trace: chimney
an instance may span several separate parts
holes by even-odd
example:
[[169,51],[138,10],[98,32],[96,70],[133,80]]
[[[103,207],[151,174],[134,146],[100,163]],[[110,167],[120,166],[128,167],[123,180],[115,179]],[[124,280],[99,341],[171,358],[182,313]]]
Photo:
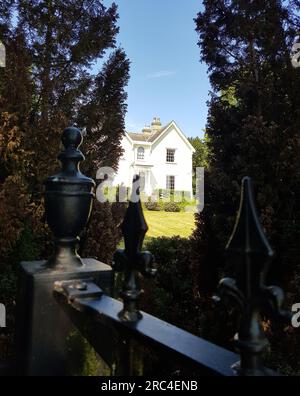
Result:
[[151,129],[152,131],[156,131],[160,129],[161,129],[162,125],[160,119],[161,118],[155,117],[154,117],[152,122],[151,125]]
[[142,133],[147,134],[151,134],[152,132],[151,127],[150,126],[146,126],[142,129]]

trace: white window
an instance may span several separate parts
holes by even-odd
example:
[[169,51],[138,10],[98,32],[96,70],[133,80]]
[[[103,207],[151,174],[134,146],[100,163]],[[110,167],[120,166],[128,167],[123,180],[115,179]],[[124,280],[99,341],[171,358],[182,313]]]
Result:
[[145,151],[143,147],[139,147],[137,150],[137,159],[139,160],[143,160],[144,158]]
[[166,162],[172,163],[175,162],[175,149],[167,149],[166,154]]
[[171,175],[167,175],[166,178],[166,189],[169,190],[175,190],[175,176]]
[[139,178],[140,184],[140,190],[143,191],[145,190],[146,178],[146,176],[144,172],[139,172],[139,174],[140,180]]

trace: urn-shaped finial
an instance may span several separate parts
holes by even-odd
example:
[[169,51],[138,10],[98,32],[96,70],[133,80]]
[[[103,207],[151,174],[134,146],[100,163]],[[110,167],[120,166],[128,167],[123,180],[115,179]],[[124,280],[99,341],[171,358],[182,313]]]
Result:
[[94,193],[93,192],[95,183],[92,179],[85,176],[80,172],[79,163],[84,160],[84,156],[78,148],[81,144],[83,139],[80,130],[74,127],[68,127],[63,131],[62,138],[64,149],[58,157],[62,164],[62,170],[57,174],[48,178],[45,182],[46,189],[45,194],[45,209],[46,219],[49,226],[54,235],[55,241],[55,250],[53,256],[47,261],[47,266],[59,269],[69,269],[83,265],[80,257],[77,252],[77,248],[79,240],[79,235],[86,224],[90,215]]

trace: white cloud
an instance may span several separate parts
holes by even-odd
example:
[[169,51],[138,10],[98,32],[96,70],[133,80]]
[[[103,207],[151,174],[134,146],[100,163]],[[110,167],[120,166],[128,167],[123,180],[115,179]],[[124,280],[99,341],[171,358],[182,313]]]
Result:
[[172,76],[176,74],[176,71],[170,70],[163,70],[161,71],[155,72],[147,75],[146,78],[149,79],[156,79],[165,77]]

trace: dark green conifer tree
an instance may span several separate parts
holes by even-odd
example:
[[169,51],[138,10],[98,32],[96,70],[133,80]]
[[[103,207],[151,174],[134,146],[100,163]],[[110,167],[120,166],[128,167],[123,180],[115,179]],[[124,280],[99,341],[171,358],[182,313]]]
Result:
[[[224,249],[232,230],[239,203],[241,178],[246,175],[251,176],[254,183],[256,201],[262,224],[277,255],[273,263],[268,280],[281,285],[288,291],[288,306],[299,299],[300,275],[299,271],[300,207],[300,69],[291,65],[291,50],[299,28],[299,1],[204,0],[204,11],[198,14],[196,22],[202,61],[207,63],[212,90],[206,129],[208,137],[210,167],[205,182],[205,210],[196,216],[196,229],[193,236],[195,282],[200,284],[200,292],[211,292],[216,289],[217,282],[229,269],[225,267]],[[276,359],[289,354],[289,360],[283,362],[296,368],[297,362],[288,351],[297,348],[296,333],[283,334],[286,341],[282,355],[277,348]],[[276,342],[276,336],[273,336],[273,347]],[[277,340],[283,339],[282,333]]]

